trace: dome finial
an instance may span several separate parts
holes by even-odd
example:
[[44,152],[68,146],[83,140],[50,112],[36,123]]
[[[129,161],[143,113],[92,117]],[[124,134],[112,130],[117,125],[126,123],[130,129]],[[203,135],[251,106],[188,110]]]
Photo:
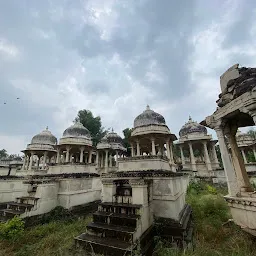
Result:
[[48,131],[48,126],[46,126],[46,130]]
[[148,104],[147,103],[146,110],[150,110],[150,108]]
[[114,130],[112,126],[112,130],[111,130],[113,134]]
[[192,121],[192,118],[189,114],[189,121]]

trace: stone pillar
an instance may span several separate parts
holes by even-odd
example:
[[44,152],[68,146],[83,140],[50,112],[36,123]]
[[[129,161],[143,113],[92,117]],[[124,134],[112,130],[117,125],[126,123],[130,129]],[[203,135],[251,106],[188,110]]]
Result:
[[48,151],[44,152],[43,161],[43,168],[45,168],[47,156],[47,152]]
[[57,156],[56,163],[59,164],[60,162],[60,149],[58,147],[57,152]]
[[237,178],[238,185],[242,192],[243,191],[252,191],[252,190],[247,173],[245,167],[243,160],[236,141],[236,132],[229,131],[227,135],[227,137],[228,137],[231,150],[233,163]]
[[136,143],[137,145],[137,156],[140,156],[140,145],[138,139]]
[[193,171],[197,171],[196,168],[196,164],[193,150],[192,143],[190,142],[187,144],[189,145],[190,155],[192,169]]
[[185,159],[182,145],[180,145],[181,159],[183,167],[185,164]]
[[212,171],[212,168],[210,159],[207,146],[207,141],[203,141],[204,153],[205,162],[207,167],[207,169],[208,171]]
[[168,139],[166,142],[167,156],[167,158],[170,159],[171,158],[170,149],[170,143]]
[[23,161],[22,170],[25,170],[26,162],[27,155],[25,153]]
[[105,168],[108,168],[108,150],[106,150],[105,153]]
[[104,154],[105,153],[101,152],[101,162],[100,167],[103,168],[104,166]]
[[32,151],[31,153],[29,165],[29,170],[32,170],[33,162],[33,158],[34,154]]
[[255,148],[253,148],[253,152],[255,160],[256,160],[256,152]]
[[170,148],[169,146],[170,150],[170,162],[173,163],[174,163],[174,159],[173,152],[172,141],[170,144]]
[[89,150],[89,154],[88,163],[91,164],[92,162],[92,150]]
[[112,160],[112,154],[110,154],[109,157],[109,167],[112,167],[112,162],[113,158]]
[[220,148],[221,156],[224,168],[227,181],[229,195],[232,196],[236,196],[239,192],[239,190],[236,176],[235,172],[234,167],[229,156],[229,152],[226,144],[223,130],[219,127],[217,128],[215,128]]
[[243,147],[241,150],[244,162],[246,165],[248,163],[247,160]]
[[41,156],[36,156],[38,157],[37,162],[37,169],[39,169],[40,157]]
[[131,156],[134,157],[134,146],[132,142],[131,145]]
[[28,154],[26,161],[26,170],[30,169],[29,168],[30,156]]
[[152,155],[156,155],[155,142],[154,138],[151,139],[152,149]]
[[65,162],[68,163],[69,161],[69,154],[70,148],[68,145],[66,148],[66,157]]
[[215,144],[212,144],[212,151],[213,155],[214,163],[218,163],[219,165],[219,163],[216,151],[215,146]]
[[98,169],[99,165],[99,151],[96,151],[96,166]]

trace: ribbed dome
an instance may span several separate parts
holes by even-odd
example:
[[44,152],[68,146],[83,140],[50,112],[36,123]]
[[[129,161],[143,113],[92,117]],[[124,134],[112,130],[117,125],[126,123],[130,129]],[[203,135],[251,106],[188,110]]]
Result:
[[165,120],[163,116],[158,113],[155,112],[148,107],[150,106],[147,106],[146,110],[141,114],[135,118],[134,123],[134,128],[147,125],[165,125]]
[[207,135],[207,131],[206,127],[205,127],[194,121],[193,121],[191,117],[189,117],[189,121],[184,125],[182,127],[179,132],[179,136],[182,137],[186,136],[186,135],[195,133],[197,134],[199,133],[203,135]]
[[116,133],[115,133],[112,128],[112,131],[104,136],[102,140],[103,141],[110,143],[118,143],[122,144],[123,142],[122,138]]
[[63,134],[63,138],[68,137],[82,137],[89,138],[90,140],[91,136],[89,130],[83,126],[80,122],[76,122],[76,123],[65,130]]
[[43,144],[56,145],[57,143],[57,138],[53,135],[52,134],[48,129],[48,128],[47,126],[46,130],[45,130],[38,134],[33,137],[31,141],[31,144]]

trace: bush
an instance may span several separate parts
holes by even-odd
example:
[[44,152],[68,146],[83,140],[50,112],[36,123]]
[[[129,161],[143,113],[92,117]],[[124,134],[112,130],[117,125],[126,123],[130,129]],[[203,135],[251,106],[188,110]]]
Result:
[[14,241],[21,237],[23,235],[24,231],[24,221],[20,218],[16,216],[15,217],[5,223],[1,223],[0,226],[0,238],[2,239]]

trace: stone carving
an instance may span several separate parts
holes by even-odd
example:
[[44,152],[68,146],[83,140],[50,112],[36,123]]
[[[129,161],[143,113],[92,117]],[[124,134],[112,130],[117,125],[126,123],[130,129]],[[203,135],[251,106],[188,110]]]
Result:
[[247,92],[256,90],[254,88],[256,85],[256,68],[244,68],[246,67],[239,68],[237,63],[230,69],[222,75],[220,79],[221,81],[222,92],[219,96],[219,98],[217,101],[218,107],[222,107],[229,103],[236,98]]

